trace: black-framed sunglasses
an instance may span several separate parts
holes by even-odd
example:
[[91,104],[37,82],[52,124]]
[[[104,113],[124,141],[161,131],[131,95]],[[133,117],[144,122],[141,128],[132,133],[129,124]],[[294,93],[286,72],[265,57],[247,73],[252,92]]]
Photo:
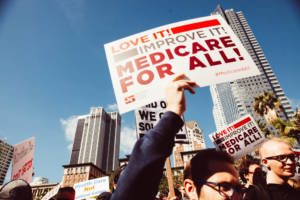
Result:
[[[237,185],[232,185],[231,183],[225,182],[219,183],[207,181],[203,181],[202,184],[211,187],[219,192],[220,195],[227,198],[231,198],[234,194],[235,193],[241,194],[243,197],[243,195],[246,190],[247,189],[243,186],[239,184]],[[215,186],[217,187],[214,187]]]
[[286,162],[288,158],[289,159],[293,161],[297,161],[299,160],[299,156],[295,154],[290,154],[288,155],[280,155],[267,157],[264,159],[271,160],[276,160],[282,162]]

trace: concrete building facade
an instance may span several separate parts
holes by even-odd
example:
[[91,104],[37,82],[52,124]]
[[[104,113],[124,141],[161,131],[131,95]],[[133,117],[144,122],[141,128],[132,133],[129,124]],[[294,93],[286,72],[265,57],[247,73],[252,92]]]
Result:
[[112,171],[118,166],[118,162],[120,146],[120,139],[121,117],[117,112],[106,113],[102,107],[98,107],[96,108],[91,108],[90,114],[78,120],[74,141],[70,161],[70,165],[77,164],[88,163],[92,163],[99,168],[105,171]]
[[5,178],[13,156],[14,147],[11,145],[2,140],[0,140],[0,185],[2,185],[4,181]]
[[92,163],[83,163],[85,164],[80,164],[64,165],[64,172],[62,180],[62,187],[69,186],[73,187],[73,185],[77,183],[102,177],[107,175],[106,174],[105,171],[104,171],[96,166]]
[[187,143],[176,143],[174,149],[173,147],[173,152],[174,160],[173,158],[174,163],[174,167],[183,167],[185,163],[184,164],[183,158],[181,155],[182,152],[199,150],[207,148],[205,144],[202,130],[201,130],[196,121],[189,121],[185,123],[187,131]]
[[280,85],[258,42],[255,37],[242,12],[236,12],[232,9],[225,10],[219,5],[212,14],[219,14],[224,18],[241,41],[260,71],[261,75],[241,79],[231,82],[224,83],[210,86],[210,89],[214,105],[213,112],[216,128],[219,129],[236,120],[247,113],[251,114],[256,120],[260,117],[254,112],[253,107],[254,97],[264,93],[266,91],[275,94],[281,101],[282,105],[282,109],[279,113],[280,117],[285,120],[291,118],[294,113],[289,102]]

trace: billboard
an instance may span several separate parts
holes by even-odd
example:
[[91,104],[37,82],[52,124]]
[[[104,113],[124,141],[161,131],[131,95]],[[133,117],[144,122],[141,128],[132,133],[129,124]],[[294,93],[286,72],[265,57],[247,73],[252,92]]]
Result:
[[188,79],[196,82],[199,87],[207,86],[213,84],[230,81],[260,74],[260,72],[248,53],[230,27],[222,17],[218,15],[210,16],[183,21],[162,26],[105,44],[105,50],[118,107],[121,114],[140,107],[150,103],[164,98],[164,86],[173,79],[180,74],[185,74]]

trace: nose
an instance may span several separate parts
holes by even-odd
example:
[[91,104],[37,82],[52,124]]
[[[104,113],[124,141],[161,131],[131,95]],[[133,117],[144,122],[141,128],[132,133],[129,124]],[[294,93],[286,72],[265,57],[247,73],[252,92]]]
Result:
[[292,165],[290,164],[295,164],[295,160],[292,159],[288,157],[286,163]]

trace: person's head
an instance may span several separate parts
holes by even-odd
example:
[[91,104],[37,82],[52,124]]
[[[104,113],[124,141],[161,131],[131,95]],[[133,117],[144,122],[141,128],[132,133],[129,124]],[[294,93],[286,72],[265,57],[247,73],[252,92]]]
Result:
[[109,192],[104,192],[102,193],[98,196],[96,200],[109,200],[111,196],[111,193]]
[[242,199],[241,190],[241,186],[239,182],[238,173],[234,166],[234,162],[232,157],[226,153],[221,151],[217,151],[214,149],[206,149],[199,152],[188,162],[184,171],[184,185],[186,193],[190,199],[197,200],[199,199],[204,200],[220,200],[231,199],[238,200]]
[[19,199],[26,200],[32,200],[33,198],[32,194],[32,190],[30,186],[26,181],[19,179],[17,179],[9,182],[1,187],[0,192],[0,200],[21,200]]
[[278,184],[281,181],[286,181],[295,174],[296,161],[297,157],[294,153],[289,143],[283,139],[279,138],[273,138],[268,140],[260,147],[259,151],[260,157],[263,163],[267,169],[268,178],[272,179],[272,181],[279,181]]
[[60,188],[57,194],[57,196],[56,200],[74,200],[75,198],[75,191],[73,187],[62,187],[64,188]]
[[239,170],[240,176],[243,182],[248,184],[249,185],[258,184],[254,182],[256,181],[254,180],[264,179],[263,171],[262,170],[260,164],[260,160],[249,155],[248,155],[244,158],[243,158],[241,163],[239,166]]
[[118,181],[120,177],[125,169],[125,168],[127,165],[128,164],[124,164],[122,165],[114,171],[114,175],[113,184],[114,189],[115,189]]

